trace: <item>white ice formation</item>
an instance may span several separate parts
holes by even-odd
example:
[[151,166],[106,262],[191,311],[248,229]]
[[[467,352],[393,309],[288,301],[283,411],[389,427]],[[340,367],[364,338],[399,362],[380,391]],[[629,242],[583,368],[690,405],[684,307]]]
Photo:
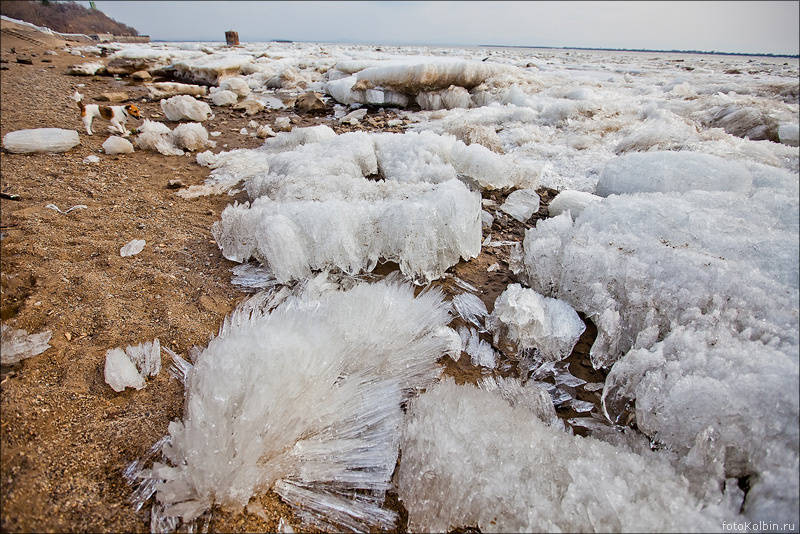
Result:
[[210,106],[206,103],[200,101],[189,95],[177,95],[167,99],[161,100],[160,105],[163,112],[166,118],[171,121],[189,120],[199,122],[207,120],[212,113]]
[[548,205],[548,216],[553,217],[557,216],[563,213],[569,211],[573,219],[577,218],[590,203],[599,201],[603,197],[586,192],[571,190],[565,190],[560,192],[552,199]]
[[207,95],[208,89],[204,86],[174,82],[156,82],[147,86],[150,99],[160,99],[167,98],[178,95],[188,95],[197,97]]
[[183,420],[172,422],[162,448],[163,460],[137,474],[142,500],[155,493],[154,524],[179,518],[189,524],[214,504],[244,508],[254,494],[272,489],[293,507],[307,525],[336,530],[392,529],[397,515],[382,506],[396,464],[403,411],[400,405],[420,389],[430,386],[442,370],[435,362],[450,349],[452,336],[445,334],[450,317],[441,293],[434,289],[414,297],[413,286],[390,281],[357,285],[347,291],[338,291],[321,274],[292,296],[285,290],[253,296],[226,319],[219,333],[190,365],[185,360],[187,401]]
[[534,213],[538,212],[540,203],[540,198],[534,189],[520,189],[509,194],[504,203],[500,206],[500,210],[510,215],[519,222],[526,222]]
[[86,76],[91,76],[95,75],[98,71],[105,68],[104,64],[100,62],[87,62],[85,63],[77,64],[70,66],[67,70],[67,74],[73,75]]
[[495,347],[510,346],[514,349],[510,354],[518,354],[527,349],[535,349],[540,361],[554,361],[561,360],[569,356],[585,328],[584,323],[569,304],[561,300],[545,297],[531,289],[523,288],[518,284],[511,284],[495,301],[493,311],[487,321],[487,327],[493,334]]
[[126,154],[134,152],[133,144],[128,140],[118,136],[111,136],[103,142],[102,147],[104,152],[109,155]]
[[337,269],[350,274],[372,270],[380,259],[397,262],[402,272],[422,283],[441,277],[446,269],[461,260],[475,257],[479,253],[481,232],[479,195],[471,192],[457,180],[436,184],[400,184],[396,182],[373,182],[362,179],[351,187],[344,199],[333,197],[322,200],[273,200],[266,196],[259,197],[250,205],[230,205],[223,211],[221,221],[213,224],[212,233],[226,258],[241,262],[253,257],[271,268],[277,280],[283,283],[304,278],[318,270]]
[[481,532],[594,531],[703,531],[720,529],[723,519],[730,521],[739,516],[723,503],[704,503],[692,493],[686,479],[667,461],[654,453],[641,455],[596,439],[573,436],[552,423],[552,406],[535,400],[540,396],[540,389],[514,386],[511,392],[503,394],[510,386],[489,383],[486,392],[470,385],[457,386],[452,379],[446,379],[411,402],[401,444],[402,458],[398,469],[396,486],[400,498],[408,513],[409,531],[443,532],[466,527],[478,527]]
[[161,347],[158,338],[151,342],[144,342],[137,345],[129,346],[124,350],[120,348],[107,350],[104,371],[104,379],[114,391],[120,392],[129,387],[139,390],[145,387],[145,377],[156,376],[161,370]]
[[613,194],[699,190],[712,191],[748,191],[752,184],[752,176],[745,166],[740,163],[705,154],[690,152],[648,152],[628,154],[611,160],[605,165],[596,188],[596,194],[603,197]]
[[708,429],[720,448],[703,461],[706,479],[721,481],[730,477],[750,477],[751,485],[743,510],[751,520],[779,517],[792,521],[798,508],[797,455],[798,417],[798,204],[796,175],[752,165],[755,189],[749,193],[706,191],[613,195],[587,206],[574,222],[566,213],[541,222],[527,233],[524,244],[526,280],[537,291],[566,301],[596,324],[599,333],[590,353],[595,367],[614,365],[603,396],[605,412],[613,422],[625,422],[634,414],[639,428],[654,440],[682,453],[698,451],[694,436]]
[[227,90],[220,90],[211,94],[211,99],[212,103],[216,106],[226,106],[235,104],[238,100],[237,96],[234,92]]
[[51,331],[47,330],[36,334],[28,334],[25,330],[13,328],[4,324],[0,326],[0,363],[5,364],[13,364],[25,359],[38,355],[50,348],[49,341],[52,335]]
[[13,131],[8,133],[3,136],[2,143],[3,148],[13,153],[58,152],[66,152],[81,142],[77,131],[58,128],[38,128],[36,129],[28,129]]
[[190,151],[194,151],[203,150],[207,148],[216,146],[216,142],[209,140],[209,136],[207,130],[199,123],[184,123],[179,125],[171,132],[173,142],[178,148]]

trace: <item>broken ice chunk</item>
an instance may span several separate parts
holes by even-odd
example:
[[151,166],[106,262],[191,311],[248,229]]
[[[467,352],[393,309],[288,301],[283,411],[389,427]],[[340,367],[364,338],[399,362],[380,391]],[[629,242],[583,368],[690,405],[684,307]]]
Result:
[[143,377],[151,376],[155,376],[160,372],[161,366],[161,348],[159,339],[155,338],[152,342],[146,342],[133,346],[128,346],[125,351],[129,358],[136,366]]
[[37,334],[29,335],[25,330],[12,328],[4,324],[0,326],[0,363],[5,364],[12,364],[39,354],[51,347],[48,343],[52,335],[51,331],[47,330]]
[[145,386],[145,381],[137,369],[135,365],[124,351],[119,348],[107,350],[104,371],[104,376],[105,380],[114,391],[119,392],[123,391],[127,387],[131,387],[141,391]]
[[139,254],[143,249],[147,241],[143,240],[134,239],[129,242],[120,249],[120,256],[122,257],[133,256]]
[[584,390],[587,391],[591,392],[600,391],[604,388],[605,384],[602,382],[594,382],[590,383],[586,383],[584,386]]
[[567,370],[560,370],[557,366],[555,369],[555,377],[554,375],[556,385],[562,385],[570,387],[576,387],[582,385],[586,383],[586,381],[577,377],[573,375]]
[[480,338],[478,331],[473,328],[468,328],[461,326],[458,332],[461,338],[463,351],[470,355],[471,361],[473,365],[490,369],[494,369],[496,365],[496,353],[492,346],[487,342]]
[[524,349],[533,348],[538,349],[541,359],[560,360],[569,356],[577,341],[585,329],[585,325],[573,308],[563,301],[546,297],[530,289],[523,288],[518,284],[511,284],[496,300],[493,312],[487,321],[487,327],[493,332],[495,345],[503,342],[515,347],[518,354]]
[[602,200],[600,196],[585,192],[570,190],[566,190],[561,192],[552,200],[548,206],[548,212],[549,216],[554,217],[566,211],[570,211],[572,219],[576,219],[589,204],[595,202]]
[[460,316],[466,321],[474,325],[480,329],[483,329],[484,318],[489,314],[485,305],[481,299],[472,293],[463,293],[453,297],[452,302],[453,307],[456,312]]
[[145,387],[145,376],[156,376],[161,370],[161,348],[159,339],[155,338],[152,342],[144,342],[137,345],[129,345],[124,351],[120,348],[111,349],[106,352],[106,360],[104,374],[106,382],[117,392],[123,391],[127,387],[132,387],[138,390]]
[[273,286],[279,284],[270,270],[253,263],[243,263],[232,268],[233,276],[230,283],[244,288],[259,289]]
[[492,272],[496,270],[501,266],[498,265],[500,264],[495,262],[487,268],[487,272]]
[[540,199],[537,193],[532,189],[521,189],[511,193],[500,207],[501,210],[520,222],[525,222],[535,213],[539,210]]
[[573,398],[568,404],[570,408],[579,413],[589,412],[595,407],[593,403]]
[[38,128],[36,129],[28,129],[13,131],[6,134],[2,139],[2,146],[10,152],[15,153],[50,152],[65,152],[80,143],[78,132],[74,130],[69,130],[57,128]]
[[482,228],[490,228],[492,225],[494,221],[494,217],[488,212],[486,210],[482,210],[481,213]]

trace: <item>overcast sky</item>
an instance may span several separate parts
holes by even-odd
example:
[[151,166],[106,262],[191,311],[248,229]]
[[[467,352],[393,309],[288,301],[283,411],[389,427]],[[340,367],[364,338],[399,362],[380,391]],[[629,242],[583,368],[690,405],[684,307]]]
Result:
[[682,49],[735,52],[797,54],[800,32],[798,11],[800,2],[746,2],[731,1],[699,2],[411,2],[370,1],[348,2],[223,2],[201,1],[137,2],[96,0],[97,7],[111,17],[134,27],[154,40],[224,40],[224,30],[237,30],[241,41],[268,41],[274,39],[305,41],[394,44],[469,45],[483,44],[617,48]]

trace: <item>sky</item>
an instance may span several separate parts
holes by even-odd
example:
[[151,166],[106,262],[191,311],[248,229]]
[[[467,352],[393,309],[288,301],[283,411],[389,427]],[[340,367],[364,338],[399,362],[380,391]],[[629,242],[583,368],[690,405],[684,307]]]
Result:
[[384,1],[278,2],[152,1],[148,2],[96,0],[96,6],[110,17],[134,27],[154,40],[187,41],[222,41],[226,30],[236,30],[242,42],[279,40],[384,44],[563,46],[575,47],[690,50],[755,53],[798,54],[800,1],[765,2],[759,1],[601,2],[488,2]]

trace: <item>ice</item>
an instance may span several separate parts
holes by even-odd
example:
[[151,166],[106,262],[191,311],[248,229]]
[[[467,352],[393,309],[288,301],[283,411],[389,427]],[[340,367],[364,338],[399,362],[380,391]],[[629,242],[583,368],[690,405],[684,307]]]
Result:
[[374,136],[375,148],[381,174],[388,180],[396,180],[406,182],[424,181],[439,182],[463,176],[465,180],[477,183],[480,187],[490,189],[500,189],[514,187],[536,188],[541,169],[510,157],[497,154],[479,144],[466,145],[450,135],[442,136],[427,132],[407,132],[402,134],[382,133]]
[[468,328],[463,326],[459,328],[458,333],[461,339],[461,350],[469,355],[472,365],[492,369],[496,368],[496,359],[497,355],[491,344],[480,338],[478,331],[474,328]]
[[230,91],[241,97],[247,97],[251,92],[251,90],[246,79],[240,76],[225,77],[219,84],[219,89]]
[[719,529],[724,518],[729,521],[739,517],[736,511],[712,502],[702,502],[690,492],[686,479],[667,461],[654,453],[640,455],[595,439],[574,436],[531,415],[529,407],[517,401],[511,406],[498,391],[482,391],[470,385],[457,386],[449,377],[411,402],[401,442],[402,456],[396,477],[397,494],[408,512],[408,531],[443,532],[472,526],[483,532],[592,531],[703,531]]
[[416,101],[422,110],[433,110],[463,108],[470,108],[471,101],[469,92],[464,88],[451,85],[449,88],[441,91],[435,91],[421,92],[416,96]]
[[98,156],[94,155],[89,155],[83,159],[83,162],[89,164],[93,164],[98,163],[100,162],[100,158]]
[[272,129],[269,125],[260,125],[256,130],[257,137],[262,138],[266,138],[273,137],[277,135]]
[[270,267],[278,281],[282,283],[307,277],[312,271],[336,268],[348,274],[371,271],[380,259],[398,262],[402,272],[420,283],[441,277],[446,269],[463,259],[475,257],[480,252],[480,197],[455,180],[439,184],[402,184],[390,182],[371,182],[362,179],[364,184],[343,199],[274,201],[265,196],[256,199],[251,205],[229,205],[222,213],[222,220],[214,224],[212,232],[225,257],[239,263],[252,257]]
[[565,190],[558,193],[551,201],[548,206],[548,213],[550,217],[555,217],[565,212],[569,211],[573,219],[577,218],[590,203],[600,201],[603,197],[586,192],[571,190]]
[[380,87],[392,89],[402,93],[417,93],[426,90],[446,89],[453,86],[469,89],[483,82],[489,77],[509,69],[508,66],[488,62],[468,61],[458,58],[434,57],[429,56],[383,62],[356,72],[357,83],[365,88]]
[[719,471],[711,460],[700,462],[701,478],[722,483],[726,477],[753,476],[744,511],[748,518],[795,517],[798,501],[797,471],[798,365],[798,197],[765,186],[749,193],[695,191],[684,193],[653,193],[612,196],[588,206],[574,222],[565,214],[543,221],[527,232],[524,245],[527,279],[537,291],[563,299],[582,312],[597,326],[598,334],[589,354],[595,367],[612,367],[603,395],[603,407],[612,421],[625,424],[635,419],[638,429],[686,458],[698,434],[708,428],[720,435]]
[[161,348],[158,337],[151,342],[145,342],[137,345],[129,346],[124,350],[120,348],[109,349],[106,353],[104,376],[105,380],[114,391],[121,392],[128,386],[141,391],[145,386],[145,377],[158,375],[161,368]]
[[[696,443],[696,437],[710,428],[723,468],[716,478],[754,476],[744,505],[745,513],[752,521],[778,517],[782,521],[796,520],[798,499],[797,461],[799,387],[797,359],[761,342],[732,335],[727,327],[719,326],[702,331],[689,326],[675,328],[664,340],[647,349],[632,349],[610,371],[603,394],[603,408],[614,423],[627,415],[626,405],[635,400],[635,415],[638,428],[659,442],[691,459]],[[700,468],[707,471],[712,459],[700,461]]]
[[287,132],[292,129],[291,122],[289,117],[277,117],[274,122],[276,130],[280,132]]
[[161,369],[161,347],[159,339],[155,338],[152,342],[146,342],[133,346],[128,346],[125,351],[126,354],[135,365],[140,374],[145,377],[158,375]]
[[169,66],[173,61],[183,57],[191,57],[201,55],[196,52],[171,49],[156,49],[137,46],[125,48],[116,52],[109,57],[108,64],[108,71],[113,74],[128,74],[142,70],[151,71]]
[[494,217],[490,213],[485,210],[482,210],[481,213],[482,228],[491,228],[494,221]]
[[485,305],[481,299],[472,293],[463,293],[453,297],[452,301],[452,305],[457,314],[465,320],[480,329],[484,331],[484,321],[488,313]]
[[252,62],[253,56],[242,54],[215,54],[190,57],[173,62],[171,67],[175,69],[175,77],[197,83],[216,85],[225,78],[240,73],[244,67]]
[[25,330],[13,328],[4,324],[0,326],[0,338],[1,342],[0,351],[0,363],[6,365],[13,364],[36,355],[40,354],[50,348],[49,341],[52,335],[51,331],[47,330],[39,333],[29,335]]
[[188,95],[197,97],[206,95],[208,91],[207,87],[203,86],[176,82],[156,82],[147,86],[149,99],[161,99],[179,95]]
[[8,151],[14,153],[55,152],[66,152],[81,142],[77,131],[58,128],[38,128],[20,130],[10,132],[3,136],[2,145]]
[[507,197],[504,203],[500,206],[500,210],[510,215],[519,222],[525,222],[535,213],[539,210],[540,199],[537,193],[532,189],[522,189],[513,192]]
[[105,382],[116,392],[122,392],[128,387],[140,390],[145,387],[145,380],[138,371],[135,365],[124,351],[118,347],[107,351],[105,360],[104,375]]
[[338,121],[341,123],[348,123],[352,125],[356,124],[367,115],[367,110],[363,108],[352,111],[344,116]]
[[233,276],[230,283],[245,288],[256,288],[260,289],[274,286],[278,283],[269,269],[261,267],[256,264],[246,263],[235,266],[232,270]]
[[643,192],[665,192],[694,190],[717,191],[748,191],[752,184],[752,177],[745,166],[740,163],[705,154],[689,152],[649,152],[630,154],[613,159],[606,164],[597,185],[596,194],[603,197],[613,194],[619,194]]
[[[536,228],[527,231],[524,244],[526,276],[532,287],[543,294],[566,300],[577,310],[586,314],[598,327],[598,337],[590,351],[595,367],[607,366],[634,346],[647,347],[662,337],[669,329],[697,321],[729,324],[734,331],[786,348],[797,345],[796,319],[798,287],[798,200],[769,189],[747,196],[724,192],[659,193],[613,196],[588,206],[574,222],[565,214],[539,222]],[[743,202],[760,215],[754,218],[742,210]]]
[[524,385],[517,379],[494,376],[482,376],[478,383],[480,389],[486,391],[496,391],[511,407],[518,406],[527,408],[541,421],[555,427],[563,428],[563,424],[557,416],[553,404],[551,396],[541,384],[529,379]]
[[228,90],[220,90],[213,93],[210,98],[212,102],[215,106],[226,106],[235,104],[238,100],[236,93]]
[[796,124],[785,123],[778,126],[778,135],[780,142],[787,145],[796,147],[799,145],[800,127]]
[[509,345],[514,349],[511,354],[520,354],[527,349],[536,349],[540,359],[554,361],[561,360],[569,356],[585,328],[584,323],[569,304],[561,300],[545,297],[531,289],[524,288],[519,284],[510,284],[507,288],[496,300],[493,311],[487,321],[487,327],[493,332],[494,346]]
[[161,108],[166,118],[171,121],[178,121],[186,119],[193,121],[201,122],[207,120],[212,113],[210,106],[206,103],[197,100],[193,97],[188,95],[177,95],[160,102]]
[[134,239],[129,242],[120,249],[120,256],[122,257],[133,256],[139,254],[143,249],[146,243],[145,240]]
[[118,136],[111,136],[103,142],[102,147],[104,152],[109,155],[124,154],[133,153],[134,149],[133,144],[128,140]]
[[399,429],[404,416],[401,406],[413,393],[430,385],[442,371],[436,362],[448,349],[448,338],[436,334],[451,320],[441,292],[432,289],[415,298],[412,286],[395,282],[360,283],[348,291],[338,291],[323,277],[318,277],[270,312],[251,300],[228,317],[216,338],[201,352],[189,374],[184,419],[170,423],[168,441],[162,446],[163,460],[134,476],[156,488],[153,525],[171,517],[189,523],[214,504],[242,509],[254,494],[273,490],[294,509],[305,525],[338,530],[390,529],[395,526],[396,514],[382,506],[398,456]]
[[175,146],[172,132],[169,127],[162,123],[145,119],[138,130],[139,133],[135,140],[136,146],[141,149],[156,151],[164,155],[183,155],[184,151]]
[[177,147],[190,151],[194,151],[203,150],[209,147],[216,147],[216,142],[209,140],[207,130],[199,123],[184,123],[179,125],[171,132],[173,141]]
[[722,128],[728,133],[735,136],[755,140],[767,140],[778,141],[778,125],[776,121],[767,110],[762,110],[755,107],[745,107],[734,103],[708,109],[704,122],[710,127]]
[[100,69],[105,69],[105,65],[101,62],[89,62],[85,63],[71,65],[67,70],[67,74],[74,75],[92,76],[96,74]]

